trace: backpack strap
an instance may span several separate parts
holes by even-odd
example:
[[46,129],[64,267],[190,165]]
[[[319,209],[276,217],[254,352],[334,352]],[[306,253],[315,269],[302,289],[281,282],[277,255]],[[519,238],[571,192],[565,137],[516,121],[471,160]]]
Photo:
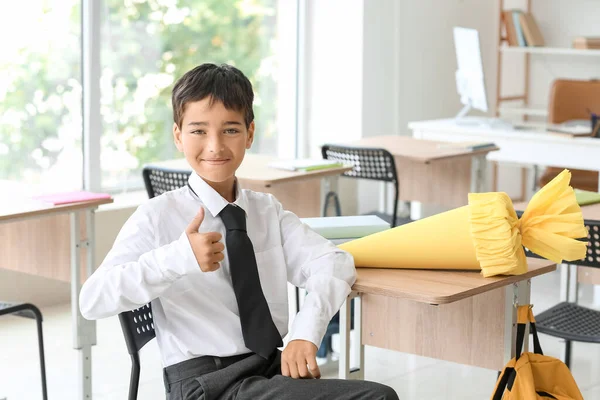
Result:
[[518,307],[517,314],[517,326],[516,345],[515,358],[518,360],[522,352],[526,326],[528,322],[530,326],[530,332],[533,336],[534,353],[537,354],[543,355],[535,323],[535,319],[532,312],[532,305],[524,305]]

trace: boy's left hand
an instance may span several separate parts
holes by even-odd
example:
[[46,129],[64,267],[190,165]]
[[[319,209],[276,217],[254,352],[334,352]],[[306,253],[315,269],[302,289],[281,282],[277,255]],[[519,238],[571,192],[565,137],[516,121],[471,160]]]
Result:
[[321,375],[316,360],[316,354],[318,349],[316,345],[309,341],[301,340],[291,340],[282,352],[281,361],[281,367],[282,375],[298,379],[298,378],[319,379]]

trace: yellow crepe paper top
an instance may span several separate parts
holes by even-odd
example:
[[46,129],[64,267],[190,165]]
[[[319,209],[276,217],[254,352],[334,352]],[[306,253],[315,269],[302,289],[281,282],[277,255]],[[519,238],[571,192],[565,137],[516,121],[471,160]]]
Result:
[[469,205],[445,212],[339,245],[343,249],[352,254],[357,267],[425,269],[463,269],[481,270],[485,277],[503,274],[524,274],[528,269],[523,246],[541,256],[558,263],[583,259],[586,253],[586,243],[575,239],[587,237],[582,215],[573,190],[569,185],[571,173],[565,170],[533,196],[522,218],[518,219],[511,200],[506,193],[469,193]]

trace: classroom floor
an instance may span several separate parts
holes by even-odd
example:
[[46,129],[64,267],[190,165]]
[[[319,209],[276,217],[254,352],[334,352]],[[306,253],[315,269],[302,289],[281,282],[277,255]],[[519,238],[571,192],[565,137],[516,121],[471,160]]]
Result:
[[[366,378],[392,386],[403,400],[489,399],[495,383],[496,372],[488,370],[368,347],[366,351]],[[13,317],[1,317],[0,322],[0,399],[15,400],[30,400],[41,399],[35,326],[32,320]],[[67,400],[76,398],[76,383],[77,353],[72,348],[72,337],[70,304],[63,304],[43,306],[49,399]],[[130,363],[117,317],[97,322],[98,345],[93,347],[93,389],[94,399],[105,400],[118,400],[127,398]],[[572,357],[572,371],[585,399],[600,399],[600,345],[574,343]],[[139,399],[165,399],[162,381],[162,373],[156,340],[145,347],[141,356],[142,366]],[[532,300],[534,312],[538,313],[559,301],[559,273],[555,272],[535,279],[532,283]],[[543,350],[547,355],[562,357],[563,345],[559,340],[541,334]],[[592,306],[592,287],[583,285],[580,289],[580,304]],[[14,280],[0,274],[0,294],[15,291]],[[321,367],[325,377],[335,377],[336,366],[331,363]],[[58,292],[66,287],[60,286],[48,289]]]

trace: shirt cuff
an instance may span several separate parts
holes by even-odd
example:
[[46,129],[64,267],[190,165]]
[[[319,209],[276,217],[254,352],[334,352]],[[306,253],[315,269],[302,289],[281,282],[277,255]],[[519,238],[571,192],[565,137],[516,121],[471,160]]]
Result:
[[295,340],[304,340],[312,342],[319,348],[329,322],[329,320],[322,310],[315,308],[303,308],[296,316],[292,325],[289,337],[290,337],[290,341]]

